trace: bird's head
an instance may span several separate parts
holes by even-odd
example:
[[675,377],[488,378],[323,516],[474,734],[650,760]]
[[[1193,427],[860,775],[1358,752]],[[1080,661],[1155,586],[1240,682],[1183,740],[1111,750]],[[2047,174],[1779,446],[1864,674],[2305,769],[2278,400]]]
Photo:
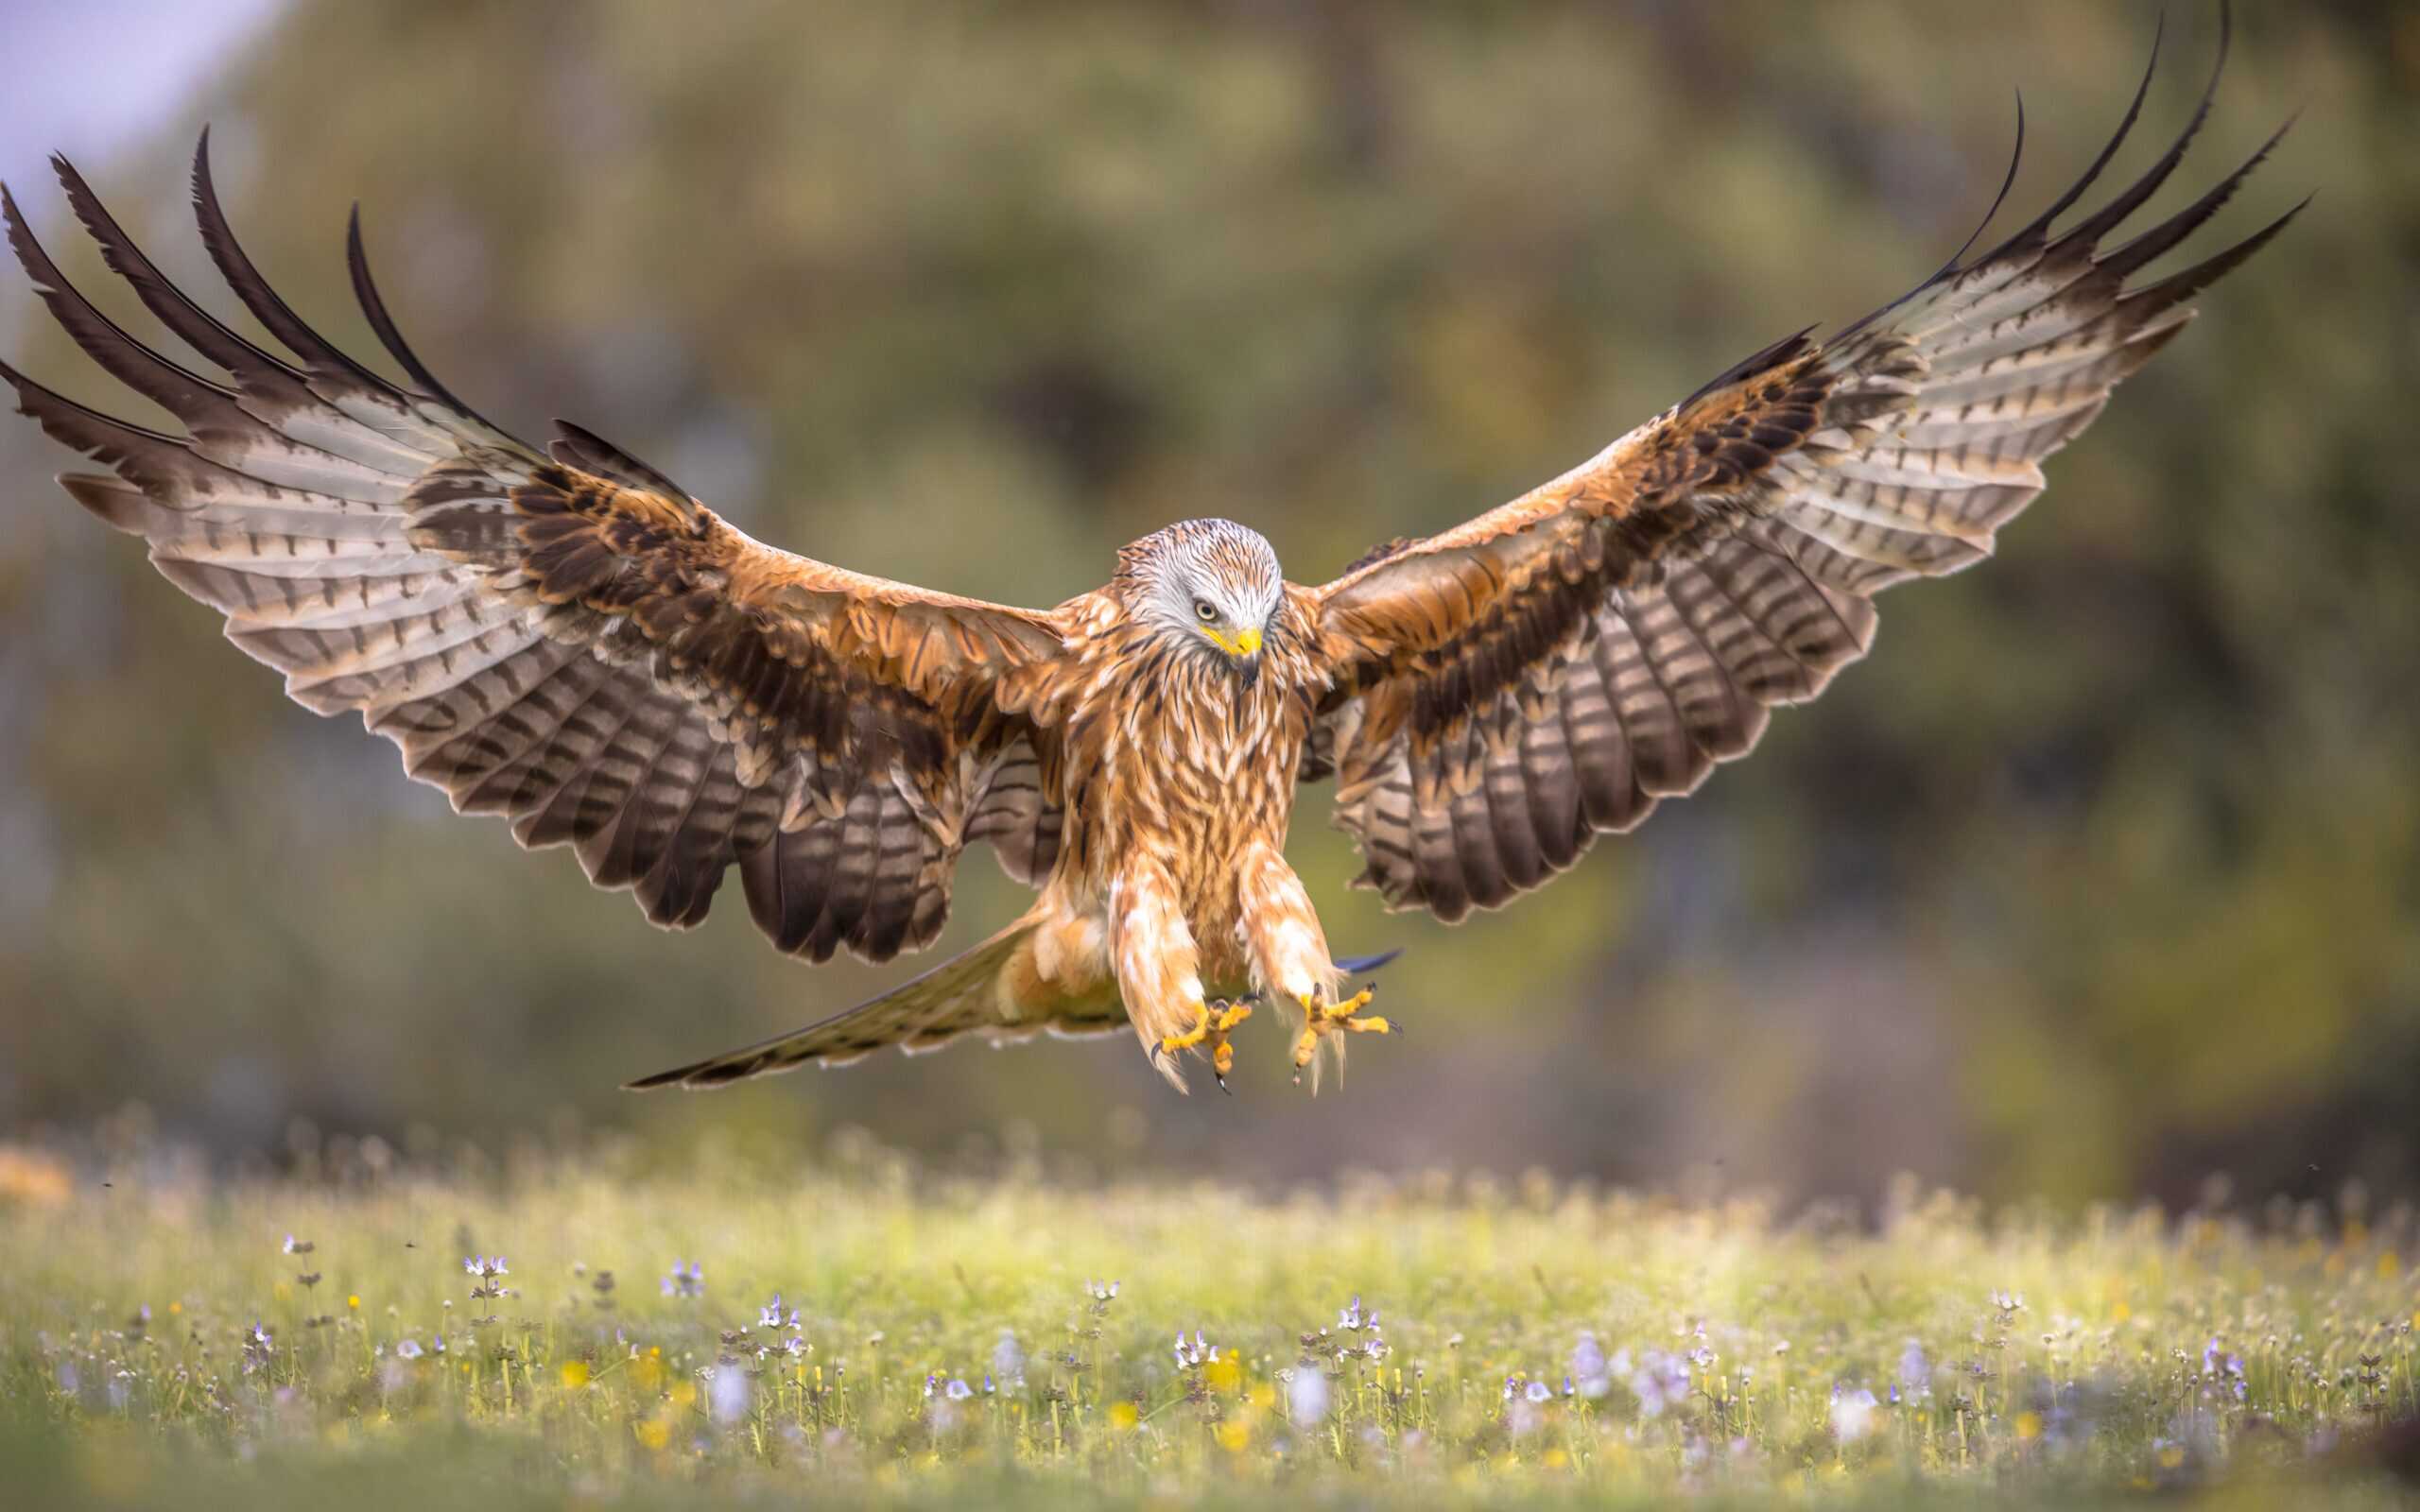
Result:
[[1264,640],[1283,600],[1282,574],[1273,549],[1260,534],[1227,520],[1194,520],[1172,525],[1122,549],[1120,558],[1130,610],[1161,637],[1223,662],[1249,686],[1258,679]]

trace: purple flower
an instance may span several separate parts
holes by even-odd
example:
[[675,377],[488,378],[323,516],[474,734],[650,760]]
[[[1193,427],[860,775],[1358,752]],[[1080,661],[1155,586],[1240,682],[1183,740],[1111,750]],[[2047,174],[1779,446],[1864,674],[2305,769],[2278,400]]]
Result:
[[1932,1367],[1920,1343],[1912,1338],[1908,1341],[1899,1360],[1896,1370],[1897,1382],[1892,1388],[1893,1402],[1899,1400],[1899,1391],[1903,1386],[1909,1398],[1921,1399],[1929,1397]]
[[1631,1375],[1629,1385],[1640,1402],[1642,1416],[1651,1418],[1660,1416],[1667,1408],[1676,1408],[1685,1402],[1691,1390],[1687,1364],[1680,1357],[1651,1349],[1642,1354],[1640,1366]]
[[1610,1388],[1612,1370],[1595,1334],[1582,1332],[1575,1344],[1569,1359],[1570,1376],[1580,1394],[1591,1400],[1602,1398]]
[[993,1352],[991,1362],[992,1369],[1003,1383],[1011,1387],[1022,1386],[1025,1383],[1026,1355],[1012,1331],[1003,1330]]
[[677,1258],[666,1276],[661,1281],[662,1294],[667,1297],[695,1297],[702,1295],[704,1288],[702,1267],[699,1263],[685,1263]]

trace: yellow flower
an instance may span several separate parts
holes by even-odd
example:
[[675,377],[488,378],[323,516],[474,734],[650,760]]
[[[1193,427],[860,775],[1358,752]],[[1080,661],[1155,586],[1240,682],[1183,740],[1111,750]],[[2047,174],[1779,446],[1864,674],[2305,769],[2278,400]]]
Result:
[[1241,1378],[1239,1365],[1231,1357],[1209,1362],[1204,1368],[1204,1381],[1212,1391],[1228,1394],[1239,1389]]
[[2039,1436],[2044,1426],[2040,1414],[2031,1411],[2020,1412],[2015,1420],[2015,1431],[2020,1441],[2030,1441]]
[[361,1305],[361,1300],[358,1295],[349,1295],[347,1300],[348,1309],[358,1310]]
[[1127,1400],[1119,1400],[1110,1406],[1108,1414],[1109,1424],[1113,1430],[1121,1433],[1133,1431],[1139,1421],[1139,1415],[1134,1403]]
[[579,1390],[587,1385],[591,1378],[590,1367],[585,1361],[574,1360],[563,1363],[559,1373],[562,1385],[569,1390]]
[[1249,1426],[1239,1419],[1231,1419],[1220,1424],[1216,1431],[1216,1437],[1219,1444],[1231,1452],[1241,1453],[1249,1444],[1251,1434]]
[[2171,1446],[2161,1451],[2158,1455],[2158,1463],[2164,1469],[2172,1469],[2182,1466],[2185,1456],[2185,1452],[2181,1447]]
[[633,1423],[633,1432],[639,1442],[649,1450],[663,1450],[670,1440],[671,1427],[669,1421],[660,1417],[651,1417]]

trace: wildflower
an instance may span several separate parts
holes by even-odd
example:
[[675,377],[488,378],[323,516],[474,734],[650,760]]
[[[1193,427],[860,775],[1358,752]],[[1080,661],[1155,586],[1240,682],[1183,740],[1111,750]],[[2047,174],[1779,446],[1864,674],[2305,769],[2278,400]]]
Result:
[[508,1274],[506,1258],[500,1255],[493,1257],[473,1256],[464,1257],[463,1263],[465,1272],[483,1280],[488,1280]]
[[1872,1420],[1878,1404],[1875,1394],[1868,1388],[1845,1389],[1836,1382],[1830,1400],[1829,1416],[1836,1435],[1843,1444],[1855,1442],[1866,1435],[1872,1429]]
[[1543,1381],[1532,1381],[1528,1383],[1525,1393],[1526,1399],[1532,1403],[1544,1403],[1551,1400],[1552,1390]]
[[1526,1397],[1513,1403],[1506,1418],[1509,1432],[1516,1438],[1527,1437],[1534,1434],[1543,1426],[1544,1417],[1542,1410]]
[[1003,1383],[1012,1387],[1022,1386],[1025,1383],[1026,1355],[1013,1332],[1003,1329],[991,1359],[992,1371],[997,1375]]
[[1897,1364],[1897,1383],[1892,1386],[1893,1401],[1898,1400],[1900,1388],[1904,1386],[1909,1397],[1918,1399],[1929,1397],[1932,1367],[1919,1341],[1910,1338]]
[[1360,1297],[1357,1294],[1353,1297],[1349,1307],[1340,1310],[1338,1328],[1349,1332],[1359,1332],[1366,1328],[1375,1330],[1378,1326],[1378,1312],[1374,1308],[1365,1314],[1362,1310]]
[[794,1333],[786,1339],[783,1341],[781,1347],[786,1354],[794,1358],[803,1355],[806,1349],[806,1342],[802,1333]]
[[694,1297],[701,1296],[704,1289],[702,1265],[695,1262],[685,1263],[676,1258],[667,1275],[661,1281],[662,1294],[666,1297]]
[[1085,1281],[1085,1290],[1097,1304],[1104,1305],[1118,1296],[1121,1282],[1114,1280],[1104,1284],[1090,1280]]
[[289,1255],[306,1254],[312,1252],[316,1246],[314,1242],[298,1240],[295,1235],[288,1233],[284,1238],[282,1248],[284,1253]]
[[777,1292],[760,1311],[759,1319],[760,1326],[771,1330],[796,1327],[800,1316],[794,1309],[786,1309],[782,1295]]
[[397,1343],[394,1352],[398,1358],[408,1361],[420,1359],[424,1353],[423,1348],[415,1338],[407,1336]]
[[1201,1332],[1197,1329],[1189,1345],[1183,1331],[1179,1330],[1176,1334],[1173,1349],[1176,1366],[1181,1370],[1195,1369],[1219,1358],[1218,1347],[1206,1345]]
[[1581,1395],[1592,1400],[1602,1398],[1611,1387],[1611,1367],[1595,1335],[1584,1331],[1579,1336],[1569,1357],[1570,1374]]
[[1329,1405],[1329,1386],[1324,1375],[1316,1366],[1299,1366],[1292,1370],[1287,1384],[1287,1406],[1289,1420],[1299,1426],[1314,1426],[1325,1418]]
[[242,1336],[242,1349],[244,1369],[248,1374],[270,1364],[274,1356],[274,1338],[272,1332],[256,1320]]
[[1659,1416],[1668,1408],[1676,1408],[1686,1400],[1690,1390],[1689,1373],[1685,1362],[1680,1357],[1651,1349],[1643,1354],[1639,1367],[1631,1375],[1629,1385],[1640,1402],[1642,1417],[1651,1418]]
[[974,1395],[973,1390],[962,1378],[951,1378],[942,1390],[946,1399],[953,1401],[965,1400]]
[[747,1374],[736,1366],[723,1366],[713,1369],[708,1384],[709,1406],[716,1422],[728,1426],[747,1415],[750,1406],[751,1387]]

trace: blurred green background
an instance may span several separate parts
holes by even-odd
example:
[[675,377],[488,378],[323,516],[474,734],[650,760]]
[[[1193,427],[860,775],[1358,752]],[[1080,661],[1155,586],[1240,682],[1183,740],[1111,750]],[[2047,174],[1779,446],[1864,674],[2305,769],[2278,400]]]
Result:
[[[419,1143],[606,1123],[682,1144],[711,1129],[800,1148],[847,1124],[936,1153],[1036,1146],[1077,1169],[1152,1166],[1283,1182],[1349,1166],[1531,1165],[1653,1186],[1694,1177],[1858,1196],[1900,1168],[1996,1194],[2187,1194],[2212,1169],[2257,1191],[2412,1184],[2420,1160],[2420,507],[2409,466],[2420,355],[2420,10],[2350,5],[2241,8],[2233,66],[2204,144],[2153,212],[2197,194],[2299,107],[2301,127],[2203,246],[2246,232],[2312,188],[2319,200],[2050,470],[2052,488],[1983,569],[1889,594],[1876,651],[1813,708],[1779,716],[1758,753],[1531,900],[1453,930],[1380,912],[1315,791],[1293,844],[1340,950],[1409,949],[1384,993],[1412,1035],[1357,1046],[1351,1077],[1314,1101],[1287,1084],[1275,1028],[1244,1031],[1236,1097],[1169,1095],[1126,1040],[876,1060],[706,1096],[626,1097],[619,1080],[832,1012],[914,969],[801,968],[764,949],[732,893],[701,932],[665,936],[558,852],[522,855],[496,823],[457,819],[352,720],[316,720],[48,482],[71,458],[14,419],[0,438],[0,1129],[72,1128],[137,1099],[168,1129],[230,1153],[279,1146],[292,1120]],[[147,139],[81,163],[159,262],[231,319],[182,205],[185,149],[205,118],[246,245],[294,305],[358,353],[377,351],[347,295],[339,234],[357,196],[388,297],[425,359],[472,403],[526,436],[566,415],[649,457],[753,534],[853,567],[998,599],[1048,605],[1102,580],[1116,544],[1184,515],[1230,515],[1268,533],[1297,579],[1321,581],[1375,540],[1451,524],[1564,468],[1756,346],[1898,294],[1962,240],[2002,174],[2017,86],[2031,125],[2012,227],[2066,184],[2123,111],[2153,31],[2150,5],[485,5],[326,0],[276,13]],[[2189,110],[2216,41],[2213,7],[2170,6],[2169,62],[2119,173],[2147,163]],[[149,419],[58,337],[14,274],[0,283],[9,357],[76,396]],[[57,194],[20,173],[17,195],[73,277],[138,332],[154,330],[83,249]],[[970,857],[945,950],[981,936],[1023,903],[985,858]]]

